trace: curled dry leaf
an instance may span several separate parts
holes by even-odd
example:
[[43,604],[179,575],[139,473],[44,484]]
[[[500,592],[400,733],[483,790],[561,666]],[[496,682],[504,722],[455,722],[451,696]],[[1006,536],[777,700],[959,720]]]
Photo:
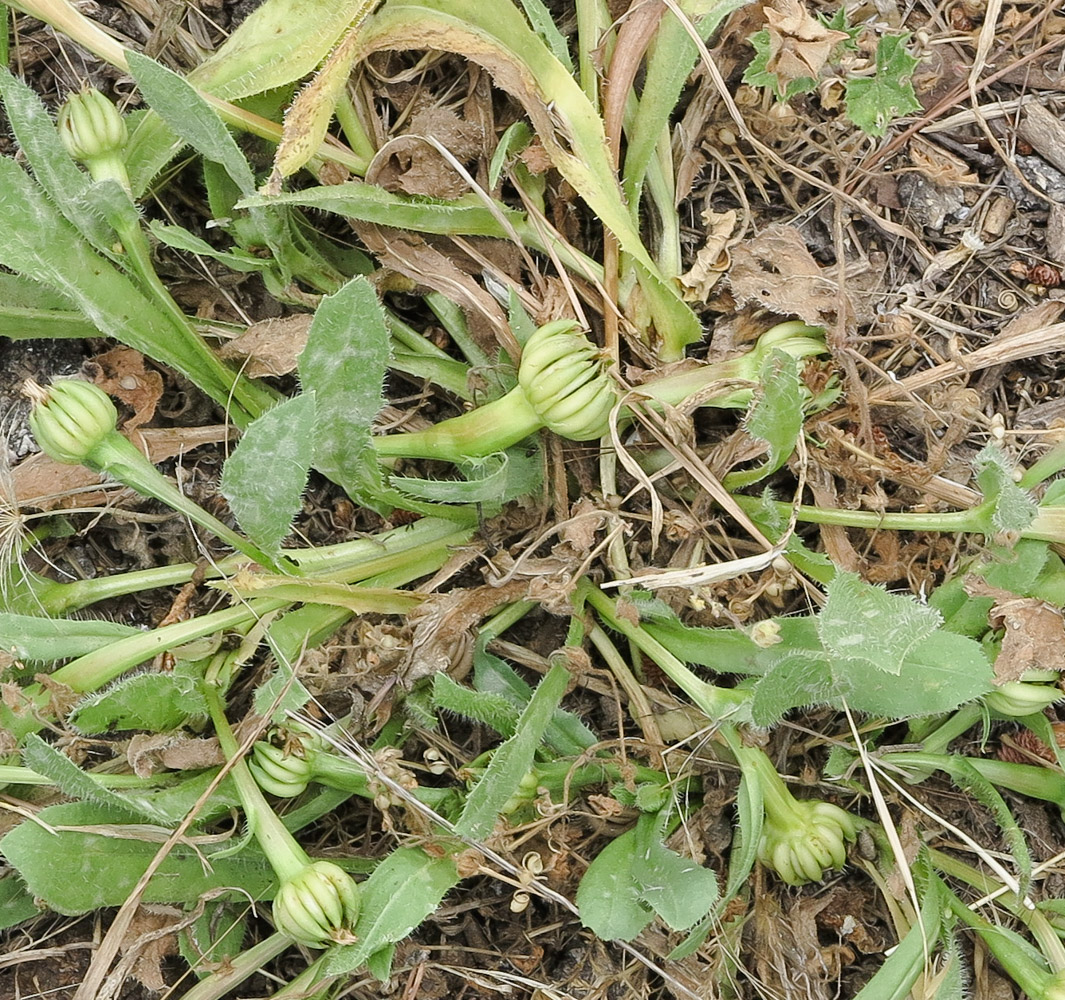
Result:
[[728,250],[739,217],[735,210],[718,213],[708,208],[702,216],[706,229],[706,239],[704,245],[698,252],[692,268],[680,278],[686,301],[706,302],[714,286],[729,267],[730,259]]
[[1003,630],[1001,648],[994,665],[996,685],[1019,680],[1029,670],[1065,671],[1065,624],[1061,612],[1045,601],[1017,596],[1008,591],[992,586],[979,576],[966,577],[965,590],[971,596],[992,597],[996,602],[989,612],[989,624],[994,628]]
[[728,273],[733,295],[739,305],[755,304],[781,315],[795,315],[810,325],[833,326],[839,309],[843,308],[848,326],[852,321],[854,311],[848,297],[840,292],[838,283],[825,275],[808,249],[800,232],[791,226],[771,225],[758,236],[740,243],[732,249],[732,265]]
[[222,358],[241,364],[244,374],[251,378],[285,375],[295,371],[299,355],[305,347],[312,318],[311,314],[299,314],[281,318],[269,319],[252,324],[239,336],[223,345],[219,353]]
[[133,409],[133,415],[126,420],[123,426],[126,431],[131,431],[145,424],[153,417],[163,389],[163,379],[157,371],[146,369],[144,357],[140,352],[124,346],[120,346],[95,357],[85,367],[96,372],[94,380],[99,387],[109,394],[114,396]]
[[835,46],[848,38],[847,33],[828,28],[811,14],[799,0],[774,0],[773,4],[765,8],[769,37],[769,56],[766,69],[777,76],[782,92],[793,81],[805,78],[817,79]]

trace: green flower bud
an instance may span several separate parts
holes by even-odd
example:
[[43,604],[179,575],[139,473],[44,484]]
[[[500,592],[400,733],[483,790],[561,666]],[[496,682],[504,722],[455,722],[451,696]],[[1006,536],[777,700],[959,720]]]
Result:
[[34,404],[29,419],[30,428],[40,448],[50,457],[64,464],[90,464],[93,451],[111,435],[116,432],[117,411],[109,396],[94,384],[79,380],[64,380],[55,382],[46,388],[29,379],[22,389]]
[[834,804],[822,801],[802,801],[793,799],[786,814],[773,817],[767,815],[758,849],[758,858],[766,866],[773,869],[783,881],[794,886],[821,880],[827,870],[839,869],[846,863],[846,846],[857,838],[857,821],[853,816]]
[[279,798],[291,798],[300,795],[306,788],[312,777],[312,766],[306,755],[297,751],[290,752],[268,743],[260,741],[253,746],[252,757],[248,761],[248,766],[258,785],[266,792]]
[[325,948],[334,943],[350,943],[354,941],[351,930],[359,914],[359,890],[352,878],[334,863],[319,860],[306,866],[296,875],[282,884],[274,900],[272,912],[276,929],[311,948]]
[[1039,713],[1062,698],[1062,690],[1055,684],[1048,684],[1018,680],[999,685],[992,691],[983,697],[984,704],[993,711],[1003,716],[1020,718]]
[[594,440],[608,432],[610,413],[617,400],[617,392],[613,382],[605,371],[599,351],[578,331],[573,321],[565,320],[547,324],[536,331],[525,345],[518,372],[518,381],[529,404],[547,428],[562,437],[577,441]]
[[58,121],[58,130],[65,147],[72,158],[84,164],[95,180],[114,179],[128,189],[128,179],[121,154],[128,141],[128,132],[124,118],[111,101],[94,88],[86,88],[79,93],[71,95],[60,110]]

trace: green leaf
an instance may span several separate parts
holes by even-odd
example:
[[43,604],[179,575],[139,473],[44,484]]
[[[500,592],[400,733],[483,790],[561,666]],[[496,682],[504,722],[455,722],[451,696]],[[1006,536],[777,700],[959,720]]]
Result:
[[[63,794],[71,798],[96,804],[124,817],[126,823],[138,815],[139,810],[126,804],[119,796],[94,780],[66,756],[43,740],[36,734],[28,734],[24,739],[22,753],[24,765],[54,782]],[[153,813],[148,813],[147,818],[158,821],[158,817]]]
[[867,134],[879,137],[885,135],[888,127],[896,118],[922,110],[922,104],[917,99],[910,79],[919,61],[904,48],[911,36],[905,33],[897,35],[885,35],[879,41],[876,53],[876,71],[873,77],[856,77],[848,80],[845,87],[845,108],[847,117]]
[[732,472],[725,477],[724,484],[730,491],[751,485],[778,470],[793,452],[803,424],[803,407],[806,394],[799,376],[799,362],[786,352],[774,349],[767,357],[761,367],[758,390],[744,420],[743,429],[754,439],[765,442],[768,454],[765,462],[755,469]]
[[633,876],[633,866],[636,862],[637,848],[637,834],[634,828],[614,838],[593,860],[582,878],[576,894],[576,900],[582,924],[603,940],[616,940],[629,941],[636,937],[653,919],[653,911],[641,900],[641,889]]
[[270,554],[279,555],[282,541],[289,532],[294,517],[301,507],[310,467],[311,453],[308,443],[313,440],[316,421],[315,397],[312,391],[296,396],[276,406],[251,423],[225,463],[220,490],[229,502],[239,524],[249,538]]
[[110,256],[116,237],[101,211],[86,195],[94,185],[89,175],[78,168],[65,149],[50,115],[35,91],[11,74],[6,67],[0,65],[0,89],[6,113],[20,150],[33,171],[35,178],[59,210],[96,249]]
[[751,706],[752,721],[759,726],[769,726],[779,722],[787,712],[795,708],[837,703],[839,692],[830,667],[823,654],[797,652],[779,654],[772,662],[771,669],[754,685]]
[[918,642],[934,633],[943,621],[939,613],[907,596],[890,594],[885,589],[866,583],[855,573],[838,573],[826,588],[827,600],[817,620],[820,640],[829,657],[836,660],[861,660],[878,670],[898,675],[909,652]]
[[994,506],[990,521],[996,532],[1020,532],[1029,526],[1037,512],[1037,505],[1032,496],[1013,481],[1013,469],[1002,450],[994,444],[987,444],[976,457],[974,464],[977,482],[986,501],[992,502]]
[[314,393],[317,410],[317,432],[314,442],[314,465],[344,488],[350,496],[378,510],[389,505],[382,500],[386,492],[369,431],[383,404],[383,383],[389,359],[390,339],[382,308],[370,283],[364,277],[356,277],[334,294],[322,300],[312,322],[306,346],[297,361],[304,390]]
[[[0,843],[4,858],[19,871],[30,892],[58,913],[74,915],[124,903],[160,849],[161,840],[142,826],[128,826],[128,816],[102,806],[86,803],[69,803],[45,808],[7,834]],[[142,900],[151,903],[190,904],[211,890],[231,888],[235,894],[260,899],[271,897],[276,879],[265,857],[250,848],[233,857],[220,857],[217,845],[177,843],[148,884]]]
[[172,248],[217,260],[232,270],[243,273],[264,271],[272,267],[272,262],[240,249],[228,251],[219,250],[181,226],[164,224],[152,219],[148,224],[149,229],[160,242]]
[[445,671],[434,674],[432,696],[434,710],[441,710],[475,720],[489,726],[507,739],[515,733],[521,709],[502,695],[471,690],[455,681]]
[[487,769],[468,796],[462,813],[455,827],[457,833],[468,838],[483,838],[491,832],[504,805],[518,787],[522,779],[531,769],[536,751],[567,687],[571,675],[559,664],[555,664],[544,677],[518,720],[515,735],[495,750]]
[[500,511],[505,503],[537,491],[542,484],[543,463],[538,447],[527,452],[515,446],[506,452],[492,455],[476,462],[466,463],[460,467],[467,480],[428,480],[409,477],[390,477],[390,483],[406,497],[434,502],[455,503],[476,503],[482,506],[484,516],[492,516]]
[[145,730],[158,733],[176,729],[191,718],[207,716],[207,709],[199,687],[203,667],[181,661],[171,671],[134,674],[120,679],[108,689],[88,695],[70,713],[69,722],[83,734],[102,734],[117,730]]
[[221,119],[194,87],[181,76],[168,69],[149,57],[131,50],[128,55],[130,71],[145,100],[177,135],[204,156],[222,165],[245,196],[255,192],[255,177],[250,165]]
[[748,42],[755,50],[755,55],[743,74],[742,81],[752,87],[759,87],[771,91],[778,100],[787,100],[799,94],[814,91],[818,82],[812,77],[803,77],[792,80],[782,89],[779,75],[768,70],[768,62],[771,56],[769,32],[766,28],[748,37]]
[[720,895],[716,873],[667,848],[658,837],[651,837],[645,849],[637,853],[631,866],[632,875],[638,886],[640,900],[650,906],[669,927],[676,931],[687,930],[704,917],[713,907]]
[[0,612],[0,648],[18,659],[46,662],[80,656],[104,647],[117,640],[142,634],[140,629],[104,620],[87,620],[53,619]]
[[360,967],[379,951],[403,939],[438,907],[445,894],[460,881],[454,860],[450,857],[434,857],[417,847],[404,847],[392,852],[360,887],[361,913],[353,932],[358,940],[356,944],[335,948],[325,956],[324,971],[326,975],[343,975]]
[[15,926],[40,914],[40,910],[36,904],[33,897],[13,871],[9,870],[0,877],[0,931]]

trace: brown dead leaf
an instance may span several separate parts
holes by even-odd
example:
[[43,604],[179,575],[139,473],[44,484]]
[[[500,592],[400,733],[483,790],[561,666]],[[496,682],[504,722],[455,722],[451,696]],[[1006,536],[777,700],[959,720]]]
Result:
[[146,423],[153,417],[163,389],[163,380],[158,372],[146,369],[143,354],[128,347],[119,346],[92,359],[86,365],[86,371],[94,374],[94,382],[106,392],[116,397],[133,409],[134,414],[124,422],[124,430],[131,431]]
[[988,584],[983,578],[973,575],[965,579],[965,590],[971,596],[992,597],[996,602],[989,612],[989,623],[994,628],[1003,630],[1001,648],[994,665],[995,683],[1000,684],[1020,680],[1028,670],[1065,671],[1065,622],[1060,611],[1046,602],[1032,598],[1021,597]]
[[940,187],[976,185],[980,183],[978,177],[970,170],[965,162],[937,145],[919,136],[915,136],[910,140],[909,149],[910,161],[925,177]]
[[193,738],[180,733],[163,733],[159,734],[136,734],[130,740],[126,750],[127,759],[137,777],[148,777],[161,768],[176,771],[198,769],[222,765],[226,760],[216,739]]
[[121,950],[127,957],[134,953],[136,957],[132,964],[131,975],[147,990],[160,993],[167,985],[162,969],[164,959],[178,954],[177,926],[183,922],[181,912],[175,908],[158,906],[142,906],[137,909],[128,926]]
[[680,278],[684,291],[685,300],[691,302],[706,302],[713,287],[725,272],[729,269],[730,259],[728,248],[733,236],[738,218],[737,212],[731,209],[721,214],[707,208],[702,217],[706,228],[705,244],[698,252],[691,269]]
[[846,33],[827,28],[807,10],[800,0],[773,0],[773,4],[765,7],[764,12],[768,23],[769,53],[766,69],[778,77],[780,89],[784,90],[794,80],[805,78],[817,79],[835,46],[849,37]]
[[296,369],[298,356],[305,347],[312,318],[311,314],[298,314],[280,318],[268,319],[252,324],[239,336],[225,344],[218,353],[223,360],[230,360],[242,365],[243,374],[252,378],[289,374]]
[[[797,229],[782,225],[771,225],[758,236],[740,243],[732,249],[732,265],[729,271],[729,279],[734,297],[739,304],[755,303],[780,315],[795,315],[811,325],[834,325],[841,302],[837,282],[824,276]],[[853,309],[847,297],[842,296],[848,326],[853,315]]]

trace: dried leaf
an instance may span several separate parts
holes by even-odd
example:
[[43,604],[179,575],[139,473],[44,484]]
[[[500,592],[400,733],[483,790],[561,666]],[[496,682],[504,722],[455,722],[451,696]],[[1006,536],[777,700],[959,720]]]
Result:
[[766,67],[767,71],[777,76],[781,90],[785,90],[791,81],[806,78],[817,79],[835,46],[849,37],[846,32],[830,29],[810,14],[800,0],[774,0],[774,4],[765,8],[769,39],[769,57]]
[[826,277],[808,249],[799,231],[789,226],[772,225],[759,235],[734,247],[729,277],[734,297],[738,304],[755,303],[778,314],[797,316],[810,325],[834,326],[841,303],[849,324],[854,311],[846,296],[841,296],[837,283]]
[[295,370],[297,357],[305,347],[312,318],[312,314],[297,314],[281,318],[269,319],[252,324],[239,336],[225,344],[218,353],[223,360],[233,360],[241,363],[244,374],[252,378],[287,375]]
[[692,268],[680,278],[686,301],[705,302],[715,284],[729,268],[730,260],[728,249],[738,218],[737,212],[731,209],[719,214],[708,208],[702,216],[706,229],[706,237],[704,245],[698,252]]
[[95,366],[97,370],[94,380],[99,387],[133,408],[134,414],[123,425],[126,431],[132,431],[152,419],[163,389],[163,379],[157,371],[146,369],[144,357],[141,353],[128,347],[119,346],[92,359],[87,367]]

